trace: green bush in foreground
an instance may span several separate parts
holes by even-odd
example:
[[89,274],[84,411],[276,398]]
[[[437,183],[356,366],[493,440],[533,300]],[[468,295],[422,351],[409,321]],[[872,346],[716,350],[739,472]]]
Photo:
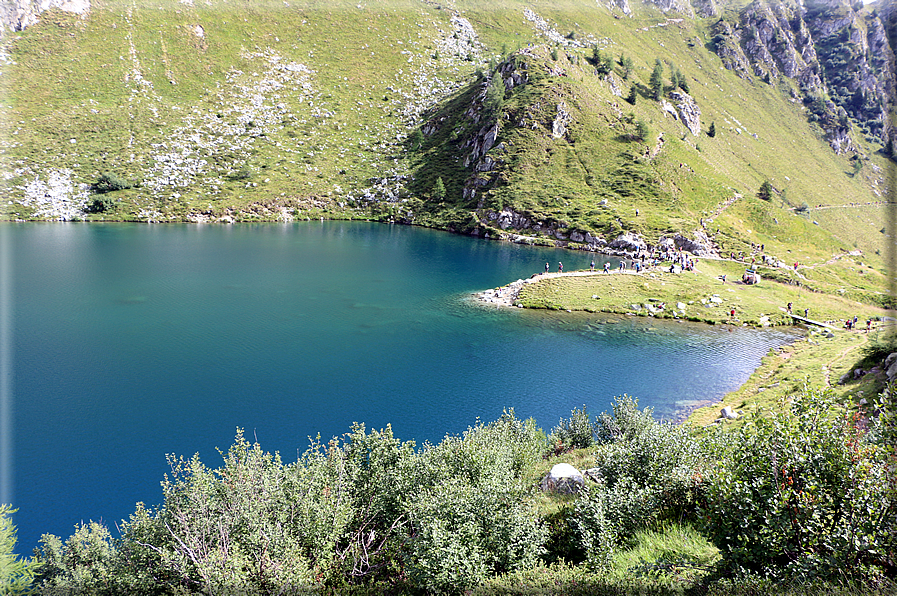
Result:
[[605,413],[598,417],[595,433],[598,444],[596,451],[596,466],[600,471],[602,482],[590,488],[589,493],[576,504],[576,523],[589,564],[596,569],[607,569],[615,551],[638,531],[664,519],[686,519],[702,495],[703,477],[707,474],[712,452],[718,448],[714,437],[696,440],[685,427],[655,421],[650,408],[639,410],[637,400],[625,396],[615,400],[612,415]]
[[552,433],[589,438],[599,478],[577,495],[561,497],[538,494],[533,478],[544,472],[548,439],[532,420],[519,420],[511,410],[496,421],[418,448],[393,436],[390,428],[372,432],[357,424],[347,433],[324,444],[317,439],[295,463],[285,464],[238,434],[218,469],[209,469],[197,458],[169,458],[171,470],[162,483],[164,502],[156,511],[140,504],[115,539],[100,523],[81,524],[68,540],[45,534],[36,561],[36,591],[41,594],[296,594],[313,593],[642,594],[695,593],[732,594],[765,593],[778,584],[816,586],[806,593],[885,593],[894,582],[897,527],[894,433],[893,411],[882,412],[867,434],[858,418],[848,417],[823,394],[811,391],[794,398],[791,412],[756,417],[737,430],[703,432],[655,421],[651,411],[625,395],[594,422],[578,409]]
[[701,511],[706,531],[721,550],[727,564],[734,570],[745,570],[769,577],[816,578],[880,578],[894,575],[897,564],[897,477],[893,452],[862,431],[860,418],[833,404],[828,395],[812,389],[793,399],[789,412],[758,414],[736,432],[731,451],[709,477],[707,492]]
[[14,595],[27,593],[30,588],[34,572],[34,565],[31,561],[19,558],[15,553],[15,545],[17,541],[15,526],[9,516],[17,511],[6,504],[0,504],[0,595]]
[[563,451],[573,449],[590,447],[593,443],[594,425],[584,405],[581,409],[576,408],[572,410],[570,418],[561,418],[558,425],[551,432],[548,439],[555,451]]

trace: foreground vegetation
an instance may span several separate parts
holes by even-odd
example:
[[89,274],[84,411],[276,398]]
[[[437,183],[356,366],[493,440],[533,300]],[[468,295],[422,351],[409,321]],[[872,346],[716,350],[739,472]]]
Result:
[[[794,396],[783,412],[755,415],[737,431],[703,431],[658,422],[632,398],[618,398],[612,412],[595,417],[577,409],[547,436],[530,420],[519,420],[511,410],[491,424],[478,423],[462,435],[419,446],[396,439],[389,428],[373,432],[358,424],[343,437],[314,442],[298,461],[286,464],[239,433],[218,468],[209,468],[197,458],[169,457],[171,470],[162,483],[164,503],[154,509],[139,503],[132,517],[118,526],[119,537],[97,522],[81,524],[67,540],[46,534],[28,567],[36,594],[237,594],[364,593],[578,594],[759,593],[787,583],[821,593],[884,593],[893,588],[897,568],[897,477],[894,473],[896,427],[891,393],[883,394],[880,415],[870,418],[845,410],[824,393],[808,390]],[[580,493],[563,496],[539,491],[539,481],[552,465],[563,460],[594,469]]]

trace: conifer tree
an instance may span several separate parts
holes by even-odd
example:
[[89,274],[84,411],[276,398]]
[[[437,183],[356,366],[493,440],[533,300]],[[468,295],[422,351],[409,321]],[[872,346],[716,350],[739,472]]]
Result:
[[493,117],[498,115],[504,101],[505,89],[503,78],[499,72],[496,71],[492,74],[489,86],[486,93],[485,102],[485,108]]
[[628,80],[631,75],[633,67],[633,63],[631,58],[622,54],[621,53],[620,64],[623,69],[623,78]]
[[663,80],[663,67],[659,59],[657,59],[650,79],[650,83],[654,99],[658,101],[662,98],[664,89]]
[[441,201],[445,198],[446,194],[446,189],[442,177],[438,177],[433,188],[432,195],[435,200]]

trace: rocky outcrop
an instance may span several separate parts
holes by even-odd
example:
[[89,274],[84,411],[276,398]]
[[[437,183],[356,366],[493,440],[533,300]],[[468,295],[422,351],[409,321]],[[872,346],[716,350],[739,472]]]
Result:
[[491,221],[503,230],[511,229],[527,229],[530,225],[530,220],[526,217],[510,209],[504,209],[497,213],[493,212],[487,213],[487,219]]
[[647,244],[639,235],[633,232],[624,232],[619,236],[607,245],[612,248],[629,252],[636,252],[647,249]]
[[[492,178],[489,174],[505,162],[496,155],[487,155],[494,147],[499,154],[504,153],[504,143],[497,143],[500,133],[500,121],[495,114],[491,114],[484,108],[489,85],[495,77],[499,78],[507,93],[519,86],[526,85],[529,79],[528,71],[529,67],[528,56],[524,51],[500,64],[492,74],[492,79],[484,80],[479,93],[465,115],[469,119],[475,122],[488,119],[483,116],[492,116],[460,148],[465,153],[464,166],[473,169],[473,173],[465,183],[462,193],[464,200],[474,199],[480,191],[492,182]],[[557,121],[562,136],[566,131],[564,127],[569,120],[562,117],[562,109],[559,104]],[[438,123],[432,122],[423,127],[424,134],[430,134],[438,128]]]
[[631,15],[631,8],[629,4],[628,0],[608,0],[607,4],[608,8],[612,9],[617,9],[623,12],[627,16]]
[[[757,0],[745,8],[736,22],[721,19],[713,27],[713,44],[725,67],[750,80],[755,76],[771,84],[783,77],[794,81],[811,107],[811,120],[817,121],[824,130],[833,149],[841,153],[854,145],[849,138],[848,118],[858,121],[864,132],[886,139],[891,127],[888,114],[897,97],[895,85],[894,54],[887,32],[893,2],[885,2],[879,11],[869,12],[850,0],[816,0],[810,4],[775,1],[769,3]],[[819,98],[829,96],[835,107],[824,106]]]
[[644,0],[644,3],[654,5],[664,12],[676,12],[684,15],[691,16],[694,14],[692,7],[689,3],[684,0]]
[[557,106],[557,113],[552,125],[552,137],[556,139],[562,138],[566,135],[567,125],[572,121],[572,117],[568,111],[567,106],[565,102],[560,102]]
[[714,246],[709,237],[702,231],[698,231],[694,233],[694,239],[690,239],[680,234],[676,234],[672,239],[672,246],[700,257],[707,257],[718,256],[718,251]]
[[37,22],[41,13],[47,10],[54,8],[64,11],[80,14],[86,14],[90,9],[90,0],[8,0],[0,4],[0,24],[3,30],[20,31]]
[[725,68],[733,71],[741,78],[750,79],[750,64],[740,44],[740,34],[733,24],[721,18],[712,28],[713,38],[713,45],[716,52],[720,57]]
[[707,18],[719,15],[719,10],[714,0],[692,0],[692,5],[697,15],[706,18]]
[[700,122],[701,111],[693,97],[687,93],[681,90],[671,91],[669,96],[675,103],[679,117],[693,135],[698,136],[701,132],[701,120]]
[[826,139],[834,152],[839,155],[849,151],[855,151],[856,148],[851,139],[847,128],[836,128],[827,132]]

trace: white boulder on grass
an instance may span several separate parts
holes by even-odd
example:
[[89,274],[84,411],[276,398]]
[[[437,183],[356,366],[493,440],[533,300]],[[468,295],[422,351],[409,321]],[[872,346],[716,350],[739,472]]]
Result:
[[551,471],[546,475],[542,482],[542,490],[545,492],[552,492],[560,494],[572,494],[578,492],[582,489],[585,484],[584,478],[581,472],[572,465],[565,463],[559,463],[552,467]]

